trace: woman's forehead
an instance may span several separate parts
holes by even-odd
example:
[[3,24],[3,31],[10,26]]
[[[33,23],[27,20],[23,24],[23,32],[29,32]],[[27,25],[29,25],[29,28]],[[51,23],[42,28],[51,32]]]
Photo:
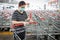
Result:
[[27,5],[23,5],[20,7],[25,7]]

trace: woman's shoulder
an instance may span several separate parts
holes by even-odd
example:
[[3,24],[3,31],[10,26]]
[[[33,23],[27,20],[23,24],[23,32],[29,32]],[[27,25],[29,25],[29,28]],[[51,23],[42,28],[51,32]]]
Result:
[[18,10],[15,10],[13,13],[13,15],[17,15],[18,14]]
[[18,10],[13,11],[16,12],[18,12]]

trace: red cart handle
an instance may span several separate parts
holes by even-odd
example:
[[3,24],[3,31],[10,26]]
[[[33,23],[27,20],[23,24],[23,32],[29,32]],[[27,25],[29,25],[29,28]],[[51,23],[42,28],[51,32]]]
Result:
[[14,28],[19,26],[20,27],[25,25],[22,23],[18,23],[20,24],[12,24],[11,27]]

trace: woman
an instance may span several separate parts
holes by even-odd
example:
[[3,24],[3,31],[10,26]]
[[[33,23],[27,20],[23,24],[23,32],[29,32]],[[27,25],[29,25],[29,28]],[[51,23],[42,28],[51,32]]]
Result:
[[[32,20],[29,18],[28,17],[25,11],[25,9],[26,3],[24,1],[20,1],[18,6],[18,10],[15,11],[12,16],[12,24],[15,26],[13,26],[15,30],[14,33],[14,40],[20,40],[17,38],[21,38],[19,39],[24,40],[25,36],[25,27],[23,27],[27,24],[32,24],[33,23],[34,24],[36,22],[25,22],[25,20]],[[18,37],[16,37],[17,34]]]

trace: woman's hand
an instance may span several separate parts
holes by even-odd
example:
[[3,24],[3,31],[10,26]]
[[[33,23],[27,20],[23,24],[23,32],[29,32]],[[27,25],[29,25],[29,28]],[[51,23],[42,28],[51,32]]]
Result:
[[28,22],[24,22],[24,26],[28,25],[30,23]]

